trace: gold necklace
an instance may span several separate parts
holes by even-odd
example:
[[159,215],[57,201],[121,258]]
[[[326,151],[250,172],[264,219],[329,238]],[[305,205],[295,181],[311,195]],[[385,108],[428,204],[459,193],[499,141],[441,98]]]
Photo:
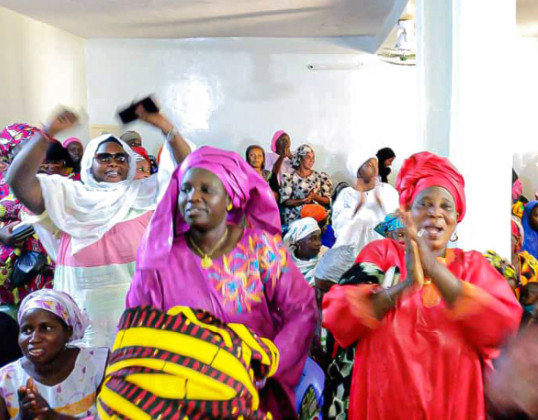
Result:
[[208,253],[204,253],[199,246],[195,243],[190,234],[188,236],[189,241],[197,254],[201,257],[201,268],[207,269],[211,267],[213,263],[212,258],[211,258],[218,248],[223,244],[227,237],[228,232],[228,228],[226,227],[225,233],[219,240],[213,249]]

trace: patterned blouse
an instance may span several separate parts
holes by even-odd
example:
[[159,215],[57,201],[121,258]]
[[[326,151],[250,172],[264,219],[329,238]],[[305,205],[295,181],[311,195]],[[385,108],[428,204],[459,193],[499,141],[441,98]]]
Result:
[[[302,177],[295,171],[290,174],[282,174],[282,182],[280,190],[280,202],[283,203],[289,199],[301,199],[305,198],[312,192],[323,197],[331,198],[332,190],[332,182],[328,174],[321,172],[313,171],[311,175],[307,177]],[[285,207],[282,214],[283,220],[283,224],[288,225],[295,220],[299,219],[302,207],[302,205],[294,207]]]

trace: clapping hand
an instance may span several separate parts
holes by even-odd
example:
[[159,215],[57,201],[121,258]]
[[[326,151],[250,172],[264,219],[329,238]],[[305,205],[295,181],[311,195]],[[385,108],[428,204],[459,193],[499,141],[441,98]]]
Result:
[[[424,273],[423,252],[431,254],[432,259],[436,259],[435,258],[425,243],[423,237],[422,239],[423,232],[418,232],[409,212],[405,211],[404,209],[400,209],[400,212],[405,224],[406,242],[406,263],[408,279],[412,279],[414,284],[422,287],[424,283]],[[427,255],[427,260],[431,255]],[[425,252],[423,249],[425,247]]]
[[29,378],[25,386],[19,388],[18,393],[19,401],[20,415],[22,420],[53,420],[58,418],[58,413],[53,410],[39,392],[33,379]]

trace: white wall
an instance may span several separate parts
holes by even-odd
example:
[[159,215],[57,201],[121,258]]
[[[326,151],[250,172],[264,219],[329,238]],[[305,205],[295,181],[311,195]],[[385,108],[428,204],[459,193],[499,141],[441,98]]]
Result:
[[[345,175],[345,154],[359,143],[374,147],[390,144],[402,158],[417,150],[416,69],[376,62],[373,56],[361,54],[347,47],[342,39],[240,39],[136,40],[122,40],[114,39],[88,40],[87,49],[88,99],[90,123],[101,125],[117,124],[114,114],[117,107],[130,101],[134,96],[155,93],[160,100],[164,110],[188,138],[198,144],[209,144],[243,153],[247,145],[255,142],[269,147],[273,132],[280,128],[288,131],[295,147],[308,141],[317,149],[317,168],[325,170],[337,180]],[[137,122],[127,128],[140,131],[150,152],[155,152],[162,139],[162,135]],[[326,69],[317,71],[309,70],[307,64]],[[360,69],[358,62],[367,62]]]
[[538,191],[538,78],[538,38],[520,38],[517,43],[516,58],[516,76],[514,80],[514,90],[517,98],[516,107],[513,135],[509,142],[513,145],[514,159],[514,168],[519,175],[522,182],[524,195],[529,199],[533,199],[534,193]]
[[[17,122],[23,122],[35,125],[45,120],[59,103],[77,109],[86,106],[85,40],[46,24],[40,22],[0,7],[0,55],[1,59],[0,70],[0,127]],[[87,129],[84,125],[71,134],[87,136]]]

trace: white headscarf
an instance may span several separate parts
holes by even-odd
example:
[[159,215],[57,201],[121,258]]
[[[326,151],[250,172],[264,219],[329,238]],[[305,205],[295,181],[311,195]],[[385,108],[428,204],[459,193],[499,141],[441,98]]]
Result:
[[350,175],[352,179],[356,179],[358,171],[362,165],[368,161],[373,158],[377,160],[376,154],[378,150],[371,149],[373,150],[362,150],[353,152],[349,154],[347,162],[347,168]]
[[346,245],[335,248],[332,248],[327,251],[320,260],[316,267],[315,274],[316,278],[337,283],[345,272],[352,267],[357,255],[355,251],[355,247],[352,245]]
[[20,326],[23,318],[28,310],[37,309],[45,310],[52,313],[60,318],[68,326],[72,327],[73,331],[70,341],[74,341],[82,339],[87,328],[90,324],[87,314],[81,310],[71,296],[64,292],[48,289],[41,289],[30,294],[23,300],[19,308],[18,315],[18,322]]
[[[58,175],[38,175],[48,216],[59,230],[72,237],[71,245],[73,254],[101,239],[105,233],[118,223],[137,217],[143,212],[155,209],[159,192],[159,183],[157,175],[139,180],[134,180],[136,173],[136,153],[123,141],[107,133],[90,141],[85,150],[81,162],[81,179],[83,183],[73,181]],[[95,154],[100,144],[110,137],[119,142],[130,158],[127,179],[117,183],[97,182],[92,173],[92,165]],[[168,186],[165,182],[164,189]]]
[[284,242],[290,251],[294,249],[297,242],[305,238],[311,234],[320,230],[319,226],[316,220],[310,217],[304,217],[306,218],[299,219],[291,223],[288,231],[284,237]]

